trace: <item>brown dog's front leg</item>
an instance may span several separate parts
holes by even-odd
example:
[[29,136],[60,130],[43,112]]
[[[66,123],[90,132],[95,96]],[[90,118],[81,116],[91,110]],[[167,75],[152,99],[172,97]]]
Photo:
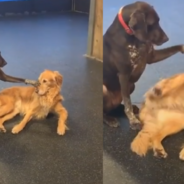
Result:
[[30,80],[21,78],[14,77],[7,75],[0,69],[0,80],[4,81],[5,82],[21,83],[23,83],[30,84],[35,86],[37,83],[37,81]]
[[152,56],[148,62],[148,64],[156,63],[168,58],[169,57],[179,52],[184,53],[184,45],[175,45],[177,46],[173,46],[168,48],[157,50],[153,50]]
[[129,77],[126,76],[122,74],[117,75],[119,76],[119,80],[120,82],[122,95],[125,109],[124,110],[126,115],[129,120],[131,128],[135,130],[136,129],[141,129],[142,125],[140,121],[138,120],[133,112],[133,109],[130,97],[130,90]]

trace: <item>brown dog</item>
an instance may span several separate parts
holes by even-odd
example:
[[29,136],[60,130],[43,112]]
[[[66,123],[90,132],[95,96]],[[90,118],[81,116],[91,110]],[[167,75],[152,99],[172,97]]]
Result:
[[35,88],[31,86],[29,87],[12,87],[4,90],[0,92],[0,128],[3,132],[7,132],[3,125],[4,122],[8,120],[13,118],[15,115],[19,114],[24,116],[23,120],[12,129],[12,133],[15,134],[19,133],[26,125],[33,118],[37,119],[41,119],[47,116],[50,111],[58,115],[59,119],[58,123],[57,132],[60,135],[64,135],[67,128],[66,123],[65,125],[68,114],[67,111],[62,105],[61,101],[62,103],[63,98],[60,94],[63,79],[62,75],[55,71],[46,70],[39,76],[39,85]]
[[[154,150],[154,156],[166,158],[167,154],[162,145],[161,142],[165,137],[169,135],[174,134],[184,129],[184,74],[178,74],[166,79],[160,81],[151,89],[145,94],[145,102],[140,110],[140,114],[139,116],[142,123],[143,121],[143,128],[138,134],[131,144],[131,150],[141,156],[145,156],[149,148]],[[180,159],[184,160],[184,147],[180,153]]]
[[161,45],[168,41],[168,37],[162,29],[159,23],[160,19],[155,9],[149,4],[144,2],[139,1],[125,6],[119,11],[113,22],[107,30],[103,37],[103,110],[104,114],[103,118],[104,122],[113,127],[117,127],[118,123],[117,119],[110,116],[109,112],[114,109],[120,105],[122,101],[124,102],[125,112],[129,120],[131,128],[136,129],[141,128],[141,123],[136,117],[134,112],[139,109],[132,105],[130,96],[133,92],[135,88],[135,84],[139,79],[145,69],[146,65],[159,62],[179,52],[184,53],[184,45],[179,45],[173,46],[165,49],[157,50],[153,49],[153,45]]
[[[30,80],[21,78],[19,78],[7,75],[0,69],[0,80],[1,80],[5,82],[21,83],[29,84],[33,85],[37,85],[37,81]],[[3,57],[2,56],[0,51],[0,68],[5,67],[3,66],[7,65],[7,63]]]

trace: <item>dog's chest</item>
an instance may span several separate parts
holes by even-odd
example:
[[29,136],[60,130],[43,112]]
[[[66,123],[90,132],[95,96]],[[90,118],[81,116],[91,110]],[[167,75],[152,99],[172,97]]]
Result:
[[149,50],[148,46],[144,45],[139,46],[133,45],[129,45],[127,46],[129,57],[129,58],[132,68],[132,77],[136,80],[140,77],[143,72],[145,68],[147,63],[147,59],[149,51]]
[[36,115],[35,113],[36,119],[40,119],[44,118],[49,114],[50,108],[46,107],[41,107],[43,108],[39,108],[36,113]]

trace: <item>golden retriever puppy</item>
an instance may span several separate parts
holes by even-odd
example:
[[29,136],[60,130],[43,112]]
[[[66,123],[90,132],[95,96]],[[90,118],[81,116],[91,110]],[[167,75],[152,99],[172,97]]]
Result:
[[57,129],[57,133],[60,135],[64,135],[67,128],[66,123],[67,118],[68,114],[66,109],[62,106],[62,102],[63,98],[60,94],[63,78],[59,72],[55,71],[46,70],[42,73],[41,73],[38,80],[40,84],[36,88],[31,86],[29,87],[12,87],[4,90],[0,92],[0,128],[3,132],[7,132],[4,126],[3,127],[4,122],[8,120],[13,118],[17,114],[24,116],[21,122],[13,127],[12,132],[14,134],[16,134],[23,130],[23,129],[30,120],[34,118],[39,119],[45,118],[49,112],[53,112],[59,117]]
[[[149,149],[153,149],[154,156],[159,157],[166,158],[167,154],[161,142],[166,137],[172,134],[174,134],[184,129],[184,74],[178,74],[168,78],[164,79],[160,81],[152,88],[145,94],[145,100],[140,110],[139,117],[143,125],[142,129],[135,138],[131,144],[131,150],[137,154],[144,157]],[[184,147],[180,153],[179,158],[184,161]]]

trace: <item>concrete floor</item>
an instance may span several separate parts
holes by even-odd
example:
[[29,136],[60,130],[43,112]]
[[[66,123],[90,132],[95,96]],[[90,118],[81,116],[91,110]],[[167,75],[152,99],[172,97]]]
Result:
[[[0,184],[102,184],[102,115],[101,111],[102,103],[102,95],[101,91],[102,77],[102,63],[91,61],[87,61],[83,56],[86,52],[88,24],[88,16],[80,14],[53,14],[51,15],[39,15],[24,17],[11,17],[0,19],[0,51],[9,64],[3,69],[7,74],[33,79],[37,79],[39,73],[46,69],[57,70],[62,73],[64,80],[62,92],[65,99],[64,104],[69,113],[68,125],[70,129],[65,136],[61,137],[56,134],[57,117],[50,117],[42,121],[31,121],[23,132],[18,135],[12,135],[10,131],[13,125],[21,119],[18,117],[5,124],[8,131],[6,134],[0,134]],[[11,83],[5,83],[1,81],[0,89],[15,85]]]
[[[104,136],[103,183],[106,184],[113,184],[111,183],[121,184],[174,184],[172,183],[184,184],[183,176],[184,170],[184,163],[180,161],[178,157],[181,145],[184,143],[184,131],[178,134],[166,139],[163,143],[169,155],[166,160],[159,160],[153,157],[151,152],[146,158],[139,158],[130,151],[130,144],[137,133],[129,129],[127,120],[121,115],[120,119],[121,123],[121,128],[114,129],[104,126]],[[183,19],[184,15],[184,2],[179,0],[173,1],[161,0],[144,0],[154,6],[161,18],[161,25],[166,32],[170,39],[167,43],[161,46],[161,48],[177,44],[184,44],[184,32],[183,34],[184,23]],[[147,66],[146,70],[139,81],[136,85],[136,89],[132,96],[132,101],[136,104],[140,104],[143,98],[144,93],[154,84],[160,79],[158,78],[166,77],[184,71],[184,56],[180,53],[160,63]],[[104,0],[103,3],[103,31],[104,33],[113,20],[121,6],[134,2],[129,0],[120,1],[118,0],[110,1],[112,0]]]

